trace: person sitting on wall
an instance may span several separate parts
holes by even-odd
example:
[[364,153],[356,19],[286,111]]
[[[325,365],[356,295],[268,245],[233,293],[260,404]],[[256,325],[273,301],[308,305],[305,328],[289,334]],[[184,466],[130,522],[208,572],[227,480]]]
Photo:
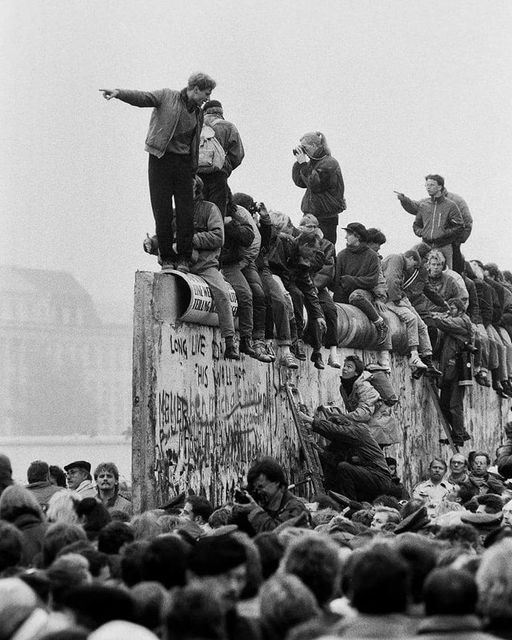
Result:
[[334,302],[349,303],[359,308],[369,319],[374,324],[377,334],[377,342],[379,346],[384,345],[389,331],[384,319],[378,312],[374,305],[375,300],[372,290],[377,286],[379,279],[380,262],[377,254],[367,245],[367,229],[360,223],[349,223],[346,228],[346,248],[339,252],[336,259],[336,268],[334,282]]
[[440,399],[440,405],[443,413],[450,427],[453,441],[456,446],[463,446],[464,441],[471,439],[464,426],[463,396],[462,389],[465,382],[471,384],[471,354],[474,350],[474,332],[472,323],[464,310],[464,303],[459,298],[453,298],[448,301],[450,311],[449,315],[433,313],[433,325],[443,332],[440,364],[442,375],[439,384],[441,390]]
[[63,468],[66,472],[68,488],[78,493],[81,499],[88,497],[97,497],[97,492],[90,473],[91,469],[91,465],[89,462],[82,460],[78,460],[70,463]]
[[301,138],[299,146],[294,149],[295,162],[292,169],[292,179],[297,186],[306,190],[301,205],[301,209],[304,214],[310,214],[316,217],[325,238],[334,245],[336,244],[338,219],[340,213],[344,211],[346,207],[344,196],[344,183],[339,163],[331,155],[325,136],[319,131],[305,133]]
[[426,369],[426,373],[432,375],[440,375],[432,360],[432,346],[428,332],[427,326],[411,303],[406,293],[406,287],[409,279],[415,277],[421,265],[421,259],[419,253],[414,250],[409,250],[402,254],[390,254],[381,262],[388,290],[388,297],[387,306],[401,321],[405,326],[410,353],[409,364],[413,369]]
[[103,462],[98,465],[94,472],[94,479],[96,483],[98,495],[97,496],[103,504],[109,511],[118,510],[131,514],[132,510],[131,501],[119,493],[119,471],[116,465],[111,462]]
[[329,292],[332,287],[334,275],[336,254],[334,244],[324,237],[316,217],[308,213],[302,219],[299,226],[300,236],[304,243],[311,244],[317,252],[319,260],[314,263],[313,283],[317,290],[318,297],[325,319],[327,328],[324,335],[323,344],[329,350],[328,365],[334,368],[340,368],[341,366],[338,360],[337,351],[338,338],[337,321],[338,317],[336,307]]
[[483,451],[475,451],[471,457],[471,471],[469,475],[469,482],[476,486],[479,491],[479,495],[483,495],[488,493],[501,495],[505,488],[502,478],[488,471],[491,462],[489,454]]
[[462,276],[469,295],[469,302],[467,312],[474,326],[475,332],[475,345],[478,350],[475,355],[474,364],[475,373],[474,377],[477,383],[483,386],[491,387],[491,383],[489,379],[489,364],[490,352],[489,339],[485,328],[478,295],[476,281],[476,277],[470,263],[465,261]]
[[280,278],[284,286],[290,295],[293,304],[297,341],[292,346],[292,351],[298,360],[306,360],[306,354],[304,348],[304,306],[307,310],[309,323],[308,336],[313,349],[311,360],[317,369],[325,369],[321,351],[323,334],[326,330],[326,322],[312,277],[315,271],[322,262],[323,258],[319,247],[312,245],[299,237],[297,230],[291,225],[288,216],[280,216],[279,227],[280,233],[268,255],[269,266],[272,272]]
[[512,379],[512,293],[503,282],[503,277],[498,267],[495,263],[489,263],[484,266],[484,273],[486,281],[493,288],[496,293],[501,315],[497,329],[506,348],[507,358],[507,365],[509,380]]
[[293,495],[287,488],[288,482],[283,468],[273,457],[264,457],[252,463],[247,476],[247,490],[243,492],[243,496],[235,496],[235,514],[246,514],[254,533],[273,530],[281,524],[304,514],[307,524],[307,510],[304,503]]

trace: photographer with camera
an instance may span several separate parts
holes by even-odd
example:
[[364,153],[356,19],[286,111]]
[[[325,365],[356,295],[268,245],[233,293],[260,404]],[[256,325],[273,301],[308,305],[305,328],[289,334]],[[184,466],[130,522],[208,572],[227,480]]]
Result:
[[288,489],[288,482],[283,468],[273,457],[264,457],[252,463],[247,476],[247,490],[239,490],[235,493],[234,514],[246,514],[254,533],[259,533],[265,531],[271,531],[285,522],[303,514],[307,523],[308,514],[305,504],[291,493]]
[[301,205],[301,209],[304,214],[312,214],[317,218],[324,237],[335,245],[337,237],[338,215],[346,209],[346,205],[344,197],[344,181],[338,161],[332,157],[324,134],[318,131],[305,133],[300,139],[300,143],[293,151],[295,162],[292,169],[292,179],[297,186],[306,190]]

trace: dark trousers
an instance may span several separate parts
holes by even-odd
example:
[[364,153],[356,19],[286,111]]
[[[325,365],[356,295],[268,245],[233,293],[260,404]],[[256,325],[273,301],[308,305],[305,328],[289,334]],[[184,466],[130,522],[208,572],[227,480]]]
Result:
[[318,296],[322,310],[324,314],[327,327],[327,330],[324,337],[324,346],[328,348],[334,346],[338,346],[338,316],[336,307],[327,289],[324,288],[318,292]]
[[387,493],[391,483],[390,479],[375,473],[366,467],[355,465],[348,462],[340,462],[337,467],[337,491],[341,493],[351,500],[372,502],[378,496]]
[[202,180],[204,185],[203,192],[203,196],[204,200],[214,203],[219,209],[223,218],[225,218],[226,212],[228,193],[227,177],[225,173],[221,171],[216,171],[211,173],[202,173],[198,175]]
[[292,328],[289,321],[293,320],[293,330],[295,326],[293,314],[293,310],[284,293],[275,279],[268,267],[264,267],[259,270],[259,273],[267,301],[266,324],[266,337],[270,339],[274,337],[274,325],[275,327],[275,336],[279,346],[291,345],[293,337],[296,339],[296,330],[295,336],[292,336]]
[[308,340],[315,351],[320,351],[322,344],[322,333],[316,319],[322,315],[317,312],[320,307],[317,296],[312,294],[309,289],[301,290],[296,282],[290,281],[286,286],[290,294],[293,303],[297,336],[300,340],[304,338],[304,326],[303,309],[305,305],[308,315]]
[[254,340],[263,340],[265,336],[266,310],[266,299],[259,273],[254,263],[251,263],[241,269],[242,273],[250,287],[252,293],[253,321],[253,331],[252,336]]
[[454,380],[444,381],[441,387],[440,400],[440,407],[448,423],[450,424],[452,437],[456,443],[462,442],[466,432],[464,425],[463,402],[463,392],[458,383],[459,381],[456,377]]
[[334,218],[325,219],[318,218],[319,227],[323,233],[324,237],[335,245],[336,243],[337,237],[338,215]]
[[[160,255],[162,261],[170,261],[176,259],[176,253],[179,260],[190,260],[192,252],[192,240],[194,229],[193,179],[194,175],[192,168],[190,156],[170,153],[166,153],[161,159],[149,153],[148,173],[151,204],[153,211]],[[173,226],[173,212],[172,203],[173,197],[175,206],[177,253],[173,248],[174,237]]]

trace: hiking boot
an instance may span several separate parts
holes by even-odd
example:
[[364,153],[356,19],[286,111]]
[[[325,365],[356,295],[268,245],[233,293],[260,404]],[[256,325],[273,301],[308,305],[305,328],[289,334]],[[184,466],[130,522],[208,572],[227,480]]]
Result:
[[341,368],[341,364],[340,363],[335,356],[333,356],[330,354],[328,358],[328,366],[332,367],[333,368],[339,369]]
[[271,356],[267,354],[265,344],[263,340],[255,340],[253,344],[254,355],[252,356],[262,362],[269,363],[273,361]]
[[323,361],[321,352],[319,351],[313,351],[312,355],[311,356],[311,360],[314,364],[314,367],[321,370],[325,369],[325,365]]
[[386,340],[389,331],[388,327],[384,321],[374,323],[375,328],[377,333],[377,344],[380,345],[384,344]]
[[239,351],[251,357],[256,357],[256,353],[253,347],[251,338],[247,337],[242,337],[240,340]]
[[476,382],[480,385],[486,387],[490,387],[491,383],[488,378],[487,373],[484,371],[478,371],[475,375],[474,377]]
[[176,266],[174,262],[174,261],[167,260],[163,260],[161,264],[161,273],[168,273],[176,270]]
[[184,273],[189,273],[190,271],[190,261],[188,260],[179,260],[176,266],[176,270],[181,272]]
[[292,344],[291,349],[292,352],[298,360],[305,361],[306,359],[306,353],[304,347],[304,343],[302,339],[298,339],[295,343]]
[[441,376],[442,372],[436,368],[433,362],[431,355],[421,355],[421,359],[427,367],[426,375],[436,377]]
[[225,342],[224,359],[236,360],[240,360],[240,355],[237,343],[234,337],[226,337]]
[[279,360],[279,366],[282,366],[291,369],[298,369],[299,365],[297,361],[291,353],[285,353],[287,354],[282,354]]

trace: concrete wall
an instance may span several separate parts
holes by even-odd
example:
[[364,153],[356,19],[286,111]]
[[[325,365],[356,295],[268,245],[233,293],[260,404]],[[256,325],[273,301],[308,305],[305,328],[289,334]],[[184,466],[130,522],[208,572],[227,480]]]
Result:
[[[301,480],[305,474],[292,417],[283,386],[288,381],[296,383],[310,409],[329,402],[339,403],[339,370],[328,367],[322,371],[316,370],[308,360],[293,372],[243,356],[239,362],[223,360],[219,329],[215,327],[183,323],[178,320],[183,307],[179,279],[171,274],[137,272],[135,282],[133,400],[133,495],[136,508],[148,508],[162,504],[189,486],[197,492],[203,492],[215,503],[223,501],[238,482],[243,482],[250,463],[259,454],[275,455],[286,466],[292,481]],[[400,400],[395,410],[403,431],[403,443],[386,449],[386,454],[397,457],[404,481],[410,486],[421,478],[432,455],[449,458],[450,449],[439,444],[442,429],[424,380],[412,380],[405,356],[393,355],[392,379]],[[507,420],[510,402],[501,400],[493,391],[475,384],[465,390],[467,428],[473,437],[465,451],[482,448],[492,452],[502,439],[502,426]],[[356,352],[367,362],[376,359],[371,350],[373,335],[359,311],[347,305],[339,308],[341,357]],[[403,336],[391,317],[394,346],[403,345]],[[369,345],[364,351],[347,348],[348,344],[363,347]]]

